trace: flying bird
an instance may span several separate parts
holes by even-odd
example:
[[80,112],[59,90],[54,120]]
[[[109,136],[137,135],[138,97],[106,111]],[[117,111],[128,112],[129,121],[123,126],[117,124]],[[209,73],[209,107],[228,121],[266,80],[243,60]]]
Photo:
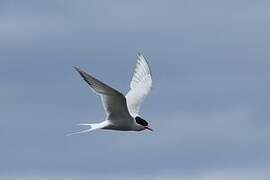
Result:
[[100,96],[106,116],[104,121],[99,123],[85,124],[79,124],[77,125],[88,126],[91,128],[82,131],[69,134],[70,135],[84,133],[99,129],[103,129],[125,131],[138,131],[147,130],[154,131],[149,126],[148,122],[141,117],[140,118],[139,112],[142,104],[147,95],[150,93],[152,85],[152,76],[150,68],[148,63],[145,58],[142,54],[138,54],[137,62],[134,74],[130,84],[130,89],[126,96],[125,96],[120,92],[90,75],[77,67],[74,67],[75,69],[94,92]]

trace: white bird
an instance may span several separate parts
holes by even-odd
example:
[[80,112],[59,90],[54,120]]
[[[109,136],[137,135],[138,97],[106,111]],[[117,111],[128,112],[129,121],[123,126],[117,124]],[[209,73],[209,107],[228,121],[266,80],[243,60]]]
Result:
[[152,77],[150,68],[144,56],[138,53],[138,58],[134,74],[132,80],[130,84],[130,89],[126,96],[121,93],[113,88],[100,81],[78,68],[74,67],[75,69],[89,85],[91,89],[101,97],[102,103],[105,111],[106,117],[104,121],[100,123],[86,124],[79,124],[77,125],[89,126],[90,128],[79,132],[68,134],[71,135],[88,132],[99,129],[104,129],[126,131],[140,131],[148,129],[148,130],[153,131],[149,126],[147,121],[140,117],[139,114],[140,108],[145,98],[151,90],[152,84]]

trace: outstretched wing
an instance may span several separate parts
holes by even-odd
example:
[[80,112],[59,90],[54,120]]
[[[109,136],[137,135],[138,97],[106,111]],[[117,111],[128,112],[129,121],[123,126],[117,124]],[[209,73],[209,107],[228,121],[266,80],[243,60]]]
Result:
[[128,109],[130,114],[134,117],[138,116],[140,109],[141,106],[145,98],[149,93],[151,91],[152,83],[152,77],[150,68],[146,60],[143,55],[139,54],[138,53],[138,58],[134,74],[132,80],[130,84],[130,90],[126,96]]
[[112,88],[104,83],[100,81],[83,71],[76,67],[74,67],[75,69],[81,76],[89,85],[92,90],[96,93],[101,96],[102,101],[103,105],[107,118],[111,120],[115,119],[117,118],[109,118],[111,117],[115,117],[123,115],[124,116],[128,116],[129,114],[127,107],[126,99],[123,94]]

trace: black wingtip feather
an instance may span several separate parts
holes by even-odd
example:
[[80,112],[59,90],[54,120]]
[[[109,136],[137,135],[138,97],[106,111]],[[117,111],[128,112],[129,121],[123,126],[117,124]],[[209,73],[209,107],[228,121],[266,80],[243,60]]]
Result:
[[73,66],[74,69],[83,77],[84,77],[83,73],[85,72],[83,71],[77,67],[75,66]]
[[78,72],[82,71],[77,67],[75,66],[71,66]]
[[79,73],[82,78],[86,81],[86,79],[83,73],[84,73],[82,70],[75,66],[72,67]]
[[94,84],[91,83],[91,81],[89,81],[85,75],[86,74],[87,76],[87,73],[75,66],[72,67],[79,73],[83,80],[89,84],[90,86]]

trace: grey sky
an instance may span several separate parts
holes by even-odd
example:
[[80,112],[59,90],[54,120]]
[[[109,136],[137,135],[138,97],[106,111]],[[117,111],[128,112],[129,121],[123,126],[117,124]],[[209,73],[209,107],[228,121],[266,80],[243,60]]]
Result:
[[[270,160],[269,155],[270,146],[268,142],[270,137],[269,109],[270,101],[269,93],[270,57],[269,49],[270,41],[270,18],[268,1],[197,1],[100,1],[78,0],[14,1],[0,1],[0,100],[1,111],[0,116],[0,179],[17,179],[21,177],[37,179],[86,179],[90,177],[124,179],[131,176],[135,179],[185,179],[189,180],[208,179],[246,179],[254,177],[261,179],[269,179]],[[146,100],[141,113],[155,129],[154,133],[145,132],[129,133],[104,131],[66,138],[65,134],[77,130],[74,124],[99,121],[104,117],[103,110],[98,97],[90,91],[71,66],[76,65],[126,94],[136,61],[136,52],[142,52],[149,60],[153,71],[154,85],[152,93]]]

